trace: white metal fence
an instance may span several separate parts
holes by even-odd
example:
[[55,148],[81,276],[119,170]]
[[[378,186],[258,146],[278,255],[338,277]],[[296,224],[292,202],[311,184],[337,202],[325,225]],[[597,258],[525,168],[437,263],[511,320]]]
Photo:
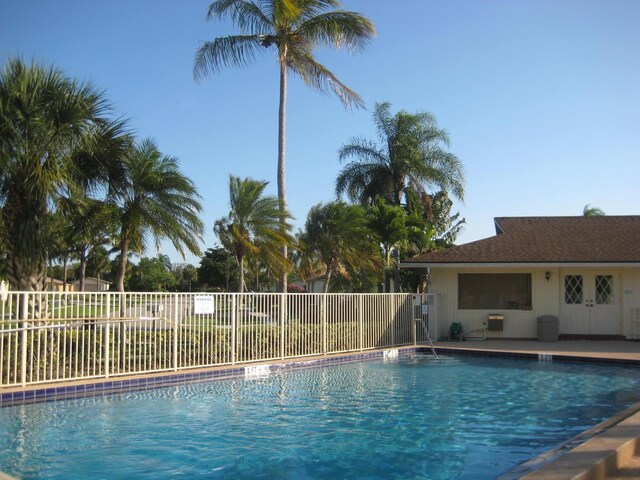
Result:
[[416,328],[414,320],[434,311],[433,297],[428,295],[394,294],[269,294],[102,293],[10,292],[0,303],[0,387],[16,386],[79,379],[99,378],[299,357],[415,344],[424,340],[424,332]]

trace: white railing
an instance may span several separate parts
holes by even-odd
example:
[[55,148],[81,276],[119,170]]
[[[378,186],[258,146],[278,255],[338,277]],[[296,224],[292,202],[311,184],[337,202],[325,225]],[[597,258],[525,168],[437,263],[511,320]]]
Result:
[[248,294],[116,293],[10,292],[4,301],[0,301],[0,388],[69,380],[99,378],[224,365],[357,351],[424,342],[423,333],[416,331],[414,319],[422,311],[418,304],[434,303],[432,297],[407,294],[291,294],[268,293]]

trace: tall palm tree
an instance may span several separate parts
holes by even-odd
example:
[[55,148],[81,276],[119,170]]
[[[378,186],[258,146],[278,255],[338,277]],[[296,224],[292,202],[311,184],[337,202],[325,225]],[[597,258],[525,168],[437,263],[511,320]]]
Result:
[[[211,74],[215,74],[227,66],[243,67],[253,63],[258,55],[271,47],[275,49],[279,65],[280,75],[278,129],[278,156],[277,177],[278,197],[282,211],[287,212],[285,161],[286,135],[286,107],[288,72],[297,75],[309,86],[324,93],[333,91],[346,107],[363,105],[362,99],[344,84],[330,71],[313,57],[313,51],[318,46],[355,51],[365,46],[375,36],[375,28],[369,20],[359,14],[342,10],[334,10],[341,5],[337,0],[217,0],[209,5],[207,20],[229,18],[240,28],[241,34],[222,37],[203,43],[196,53],[194,68],[195,79]],[[286,274],[281,279],[283,292],[287,291]],[[283,256],[287,258],[287,247],[283,246]]]
[[348,205],[343,202],[332,202],[325,204],[317,204],[309,211],[304,231],[299,235],[304,248],[301,263],[307,265],[321,264],[324,275],[324,292],[328,293],[333,276],[339,275],[349,280],[354,272],[359,272],[363,269],[369,269],[380,268],[380,254],[378,244],[373,238],[372,232],[368,227],[364,209],[358,205]]
[[129,252],[141,254],[146,251],[146,239],[153,237],[157,250],[162,239],[169,239],[178,252],[184,257],[185,249],[196,255],[201,254],[199,245],[205,228],[199,217],[201,206],[198,200],[200,197],[192,181],[180,172],[177,158],[161,154],[153,140],[147,139],[136,145],[131,145],[129,152],[125,159],[125,176],[113,189],[111,200],[117,226],[116,236],[119,255],[116,271],[116,286],[118,291],[124,291],[124,281]]
[[290,266],[288,259],[281,254],[280,249],[281,245],[294,246],[294,240],[291,234],[291,227],[288,222],[289,216],[281,211],[277,197],[264,195],[264,189],[269,183],[248,178],[244,179],[231,175],[229,181],[230,209],[229,215],[216,221],[214,229],[224,247],[234,254],[239,269],[238,286],[239,293],[245,291],[245,258],[249,255],[255,258],[259,258],[267,265],[280,274],[283,270],[285,275]]
[[[0,76],[0,201],[4,226],[2,233],[7,255],[8,280],[14,289],[31,291],[43,289],[48,252],[47,221],[52,206],[62,197],[71,195],[78,183],[92,187],[103,181],[94,168],[85,169],[75,153],[89,142],[95,142],[99,136],[107,143],[123,134],[125,122],[110,119],[111,110],[102,93],[89,84],[71,79],[58,70],[34,64],[29,66],[18,59],[11,59]],[[92,166],[102,169],[105,156],[99,155],[92,158]]]
[[365,205],[373,203],[376,199],[381,197],[396,205],[401,205],[405,189],[413,190],[424,203],[429,203],[427,188],[434,186],[462,200],[464,195],[464,179],[463,166],[457,157],[443,148],[449,144],[449,138],[446,132],[438,127],[434,118],[429,112],[420,112],[413,114],[401,111],[392,116],[389,103],[376,104],[373,115],[374,121],[379,137],[379,143],[363,138],[352,138],[339,149],[340,161],[354,159],[345,166],[339,174],[336,181],[336,192],[338,196],[346,193],[349,199]]

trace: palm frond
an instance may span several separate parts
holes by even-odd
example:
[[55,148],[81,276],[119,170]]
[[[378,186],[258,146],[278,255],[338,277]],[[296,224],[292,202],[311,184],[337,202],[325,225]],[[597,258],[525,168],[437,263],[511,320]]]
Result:
[[293,34],[303,37],[307,43],[314,45],[321,45],[339,50],[343,48],[350,51],[359,51],[368,45],[375,35],[375,27],[368,19],[356,13],[344,11],[332,11],[323,13],[309,12],[310,16],[300,23],[296,28]]
[[262,52],[259,35],[236,35],[234,36],[221,37],[208,42],[204,42],[201,47],[197,50],[194,62],[193,72],[195,80],[200,80],[208,74],[216,74],[226,67],[232,66],[237,67],[245,67],[254,63],[258,54]]
[[361,138],[350,138],[339,150],[339,159],[341,162],[348,158],[355,158],[361,162],[366,162],[380,165],[388,163],[388,160],[385,152],[380,149],[376,144],[368,140]]
[[258,5],[251,1],[241,0],[218,0],[210,4],[206,18],[208,20],[223,19],[229,16],[234,24],[236,24],[242,31],[251,35],[265,34],[272,31],[272,21]]
[[305,84],[318,91],[326,95],[330,90],[338,97],[345,107],[350,108],[359,108],[364,107],[364,102],[358,94],[339,81],[335,75],[325,67],[316,61],[308,52],[291,50],[287,58],[289,69],[293,72],[301,77]]

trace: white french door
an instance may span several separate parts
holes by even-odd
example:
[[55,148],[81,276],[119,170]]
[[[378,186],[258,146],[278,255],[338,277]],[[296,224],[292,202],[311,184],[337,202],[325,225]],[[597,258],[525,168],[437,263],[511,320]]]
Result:
[[622,335],[622,329],[620,313],[620,298],[617,272],[611,271],[576,270],[567,270],[562,272],[561,279],[561,333],[591,335]]

